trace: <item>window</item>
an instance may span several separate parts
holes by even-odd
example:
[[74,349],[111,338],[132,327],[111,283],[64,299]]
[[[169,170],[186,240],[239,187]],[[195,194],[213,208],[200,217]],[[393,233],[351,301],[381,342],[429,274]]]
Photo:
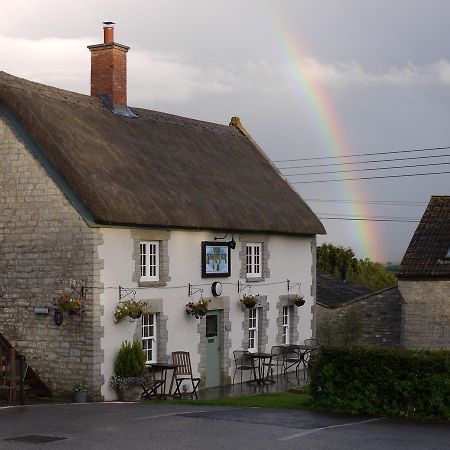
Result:
[[156,342],[156,314],[148,314],[142,316],[142,346],[146,356],[146,364],[155,363],[157,359]]
[[159,241],[140,241],[140,281],[159,281]]
[[247,277],[262,277],[262,269],[261,267],[262,263],[261,259],[262,247],[261,243],[256,244],[254,243],[248,243],[246,246],[246,269]]
[[289,306],[283,306],[282,309],[282,344],[290,344],[289,321],[290,323],[290,310]]
[[248,345],[248,351],[252,352],[256,352],[258,349],[258,308],[252,308],[248,310],[249,312],[249,331],[248,338],[249,336]]

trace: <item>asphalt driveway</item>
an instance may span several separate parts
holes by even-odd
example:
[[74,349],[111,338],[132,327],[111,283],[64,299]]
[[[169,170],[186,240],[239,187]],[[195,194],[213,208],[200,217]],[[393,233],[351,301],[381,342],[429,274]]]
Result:
[[327,414],[297,410],[285,410],[254,408],[231,408],[194,405],[102,403],[92,404],[40,405],[20,407],[0,408],[0,450],[37,448],[56,449],[232,449],[250,448],[261,449],[376,449],[388,450],[403,449],[450,449],[450,426],[445,424],[424,424],[381,418]]

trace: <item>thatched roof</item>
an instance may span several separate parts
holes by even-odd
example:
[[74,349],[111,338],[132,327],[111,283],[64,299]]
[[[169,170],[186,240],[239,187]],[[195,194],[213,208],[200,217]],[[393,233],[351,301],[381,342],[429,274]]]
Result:
[[432,196],[428,205],[413,236],[401,263],[398,274],[399,278],[412,277],[443,277],[447,279],[450,277],[450,196]]
[[25,80],[0,72],[0,99],[14,115],[51,165],[88,211],[96,224],[102,224],[270,232],[311,235],[325,233],[324,227],[308,206],[280,175],[263,153],[238,127],[215,124],[137,108],[130,108],[138,117],[133,118],[116,115],[106,108],[100,99],[47,86]]

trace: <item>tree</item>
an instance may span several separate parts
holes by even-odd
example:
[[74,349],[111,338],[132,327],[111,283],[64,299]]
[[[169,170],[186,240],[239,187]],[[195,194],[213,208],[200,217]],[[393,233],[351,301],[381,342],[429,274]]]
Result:
[[352,249],[326,243],[317,247],[317,268],[325,272],[339,276],[343,279],[347,279],[374,290],[378,290],[395,285],[397,281],[396,277],[381,264],[373,261],[368,258],[364,259],[357,259]]
[[320,270],[337,275],[340,275],[343,280],[347,279],[347,275],[350,273],[356,273],[358,269],[358,261],[352,249],[325,243],[317,247],[317,266]]

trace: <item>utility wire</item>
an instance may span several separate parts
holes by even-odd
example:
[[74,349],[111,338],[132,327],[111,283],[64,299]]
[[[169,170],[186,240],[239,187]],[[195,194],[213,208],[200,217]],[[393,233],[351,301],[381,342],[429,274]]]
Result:
[[390,201],[386,200],[355,200],[333,199],[324,199],[308,198],[303,199],[310,202],[336,203],[353,204],[385,205],[388,206],[424,206],[428,204],[428,202],[418,202],[398,200],[394,200]]
[[279,170],[303,169],[305,168],[329,167],[336,166],[344,166],[360,164],[364,164],[384,162],[413,160],[437,158],[450,157],[450,155],[428,155],[426,156],[409,157],[401,158],[381,159],[375,160],[361,161],[357,161],[341,163],[318,164],[314,165],[305,165],[299,166],[281,167],[277,169]]
[[383,219],[361,218],[339,217],[319,217],[320,220],[333,220],[354,221],[362,221],[383,222],[387,222],[408,223],[417,223],[421,221],[419,220],[413,220],[391,219]]
[[425,152],[430,151],[445,150],[450,149],[450,146],[441,147],[423,148],[406,150],[394,151],[383,152],[371,153],[363,153],[357,154],[336,156],[318,157],[313,157],[292,159],[278,160],[273,160],[274,163],[300,161],[315,160],[334,159],[355,157],[364,156],[368,156],[388,154],[413,153],[411,152]]
[[380,176],[366,177],[346,178],[336,179],[320,180],[302,181],[288,182],[291,184],[301,184],[318,183],[338,181],[343,181],[366,180],[373,179],[396,178],[405,177],[422,176],[433,175],[450,174],[450,171],[444,171],[442,172],[432,172],[424,173],[406,174],[392,175]]
[[339,170],[333,171],[311,172],[306,172],[290,174],[284,174],[283,177],[304,176],[312,175],[331,174],[343,173],[358,172],[379,170],[386,170],[407,168],[426,167],[432,166],[449,165],[450,162],[441,162],[437,163],[419,164],[397,166],[383,167],[365,168],[357,169]]

